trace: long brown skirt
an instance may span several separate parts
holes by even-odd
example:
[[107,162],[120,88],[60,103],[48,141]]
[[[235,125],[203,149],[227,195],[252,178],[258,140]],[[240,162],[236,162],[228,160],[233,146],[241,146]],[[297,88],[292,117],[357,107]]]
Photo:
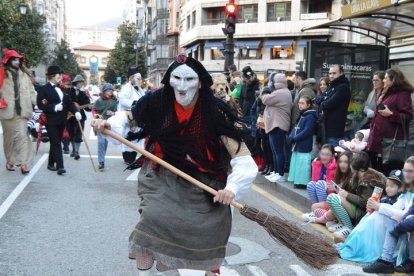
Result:
[[[129,257],[133,259],[141,255],[151,255],[155,260],[160,262],[172,269],[178,269],[182,268],[210,270],[220,267],[225,256],[225,250],[231,230],[231,212],[229,206],[213,203],[212,196],[162,167],[157,173],[151,168],[151,164],[148,160],[142,167],[138,177],[138,194],[141,200],[139,208],[140,220],[129,237],[130,247]],[[209,180],[201,174],[196,178],[208,185]]]

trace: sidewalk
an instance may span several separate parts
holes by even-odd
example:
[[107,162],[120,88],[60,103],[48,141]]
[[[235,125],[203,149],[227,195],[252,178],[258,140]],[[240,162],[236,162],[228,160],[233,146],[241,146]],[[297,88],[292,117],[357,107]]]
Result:
[[[296,189],[293,187],[293,183],[291,183],[286,180],[278,181],[277,183],[273,183],[269,181],[263,176],[259,173],[254,183],[261,188],[272,194],[277,197],[285,201],[291,205],[304,212],[309,212],[311,204],[308,198],[307,192],[305,187],[300,189]],[[285,175],[285,176],[287,180],[287,175]]]

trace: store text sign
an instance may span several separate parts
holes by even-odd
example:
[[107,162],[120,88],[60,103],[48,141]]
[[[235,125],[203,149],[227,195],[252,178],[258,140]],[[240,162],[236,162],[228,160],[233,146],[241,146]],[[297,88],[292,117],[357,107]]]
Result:
[[354,1],[353,3],[346,5],[342,7],[342,18],[354,17],[360,15],[370,12],[372,12],[381,9],[386,8],[392,5],[392,0],[361,0],[357,1]]

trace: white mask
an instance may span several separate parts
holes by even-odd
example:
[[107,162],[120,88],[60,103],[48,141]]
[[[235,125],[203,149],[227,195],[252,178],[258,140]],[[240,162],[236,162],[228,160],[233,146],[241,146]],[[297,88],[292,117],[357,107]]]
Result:
[[55,77],[56,82],[59,83],[62,79],[62,75],[60,74],[56,74]]
[[141,74],[139,73],[135,73],[137,74],[133,75],[133,82],[132,84],[136,86],[141,86],[142,78]]
[[171,87],[173,87],[175,95],[176,100],[180,105],[185,107],[191,104],[198,91],[200,87],[200,83],[199,78],[196,72],[191,68],[185,64],[178,67],[172,71],[170,79],[170,83]]

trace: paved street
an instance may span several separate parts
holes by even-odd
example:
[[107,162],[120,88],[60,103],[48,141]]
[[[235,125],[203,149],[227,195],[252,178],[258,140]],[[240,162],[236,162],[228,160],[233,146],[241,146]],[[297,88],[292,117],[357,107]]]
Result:
[[[0,159],[0,234],[0,275],[136,275],[134,263],[127,258],[128,244],[128,237],[138,218],[136,188],[136,181],[126,180],[135,178],[130,172],[123,172],[124,166],[117,147],[113,145],[109,146],[106,172],[93,172],[90,161],[86,156],[86,148],[82,146],[82,157],[78,162],[65,155],[66,176],[60,176],[46,169],[48,144],[42,144],[33,164],[31,173],[24,178],[20,172],[6,172],[4,154]],[[234,217],[234,224],[226,263],[222,268],[222,275],[253,275],[257,276],[276,275],[364,275],[357,265],[340,261],[327,272],[312,270],[295,257],[289,250],[272,240],[261,227],[243,217],[236,211]],[[255,186],[254,190],[242,201],[270,213],[277,214],[301,224],[297,216],[279,205],[282,201],[274,196],[270,186]],[[96,140],[88,139],[93,154],[96,154]],[[181,275],[205,275],[192,271],[180,271]],[[321,235],[313,226],[302,225],[308,230]],[[93,138],[88,128],[85,133]],[[2,148],[2,137],[0,133],[0,143]]]

